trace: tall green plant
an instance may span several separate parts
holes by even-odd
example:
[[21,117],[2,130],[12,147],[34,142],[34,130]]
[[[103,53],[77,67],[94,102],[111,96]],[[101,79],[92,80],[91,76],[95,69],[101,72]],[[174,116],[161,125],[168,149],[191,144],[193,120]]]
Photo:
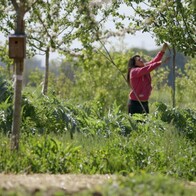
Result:
[[7,43],[3,44],[5,45],[0,45],[0,58],[1,66],[4,67],[5,67],[6,71],[4,72],[7,77],[7,78],[11,78],[11,72],[12,74],[11,69],[12,64],[13,66],[13,60],[8,57],[8,50]]

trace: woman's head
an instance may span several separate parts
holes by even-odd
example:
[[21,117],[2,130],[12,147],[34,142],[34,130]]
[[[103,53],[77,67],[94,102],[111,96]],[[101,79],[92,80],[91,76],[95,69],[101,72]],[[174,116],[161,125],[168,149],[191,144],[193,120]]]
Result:
[[135,67],[143,67],[144,65],[144,63],[142,59],[139,55],[136,55],[131,58],[130,59],[128,65],[128,69],[131,69]]
[[128,63],[128,67],[127,78],[127,83],[130,84],[130,71],[132,68],[139,67],[143,67],[144,66],[144,62],[143,61],[139,55],[136,55],[131,58],[130,59]]

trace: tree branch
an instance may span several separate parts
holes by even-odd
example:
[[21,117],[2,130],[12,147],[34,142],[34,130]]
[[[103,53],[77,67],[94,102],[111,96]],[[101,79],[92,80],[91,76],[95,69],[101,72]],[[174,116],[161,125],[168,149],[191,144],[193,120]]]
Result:
[[195,41],[191,34],[189,30],[189,28],[185,19],[183,6],[181,2],[181,7],[180,12],[182,16],[183,21],[187,30],[187,32],[189,36],[193,42],[194,44],[195,42]]
[[50,39],[51,41],[52,39],[52,38],[47,29],[47,28],[44,23],[39,14],[37,15],[39,20],[42,24],[44,28],[46,33]]
[[34,5],[40,0],[36,0],[30,4],[26,9],[25,12],[28,12],[33,6],[34,8]]
[[11,0],[11,1],[13,5],[15,10],[18,10],[19,7],[17,2],[15,1],[17,0]]

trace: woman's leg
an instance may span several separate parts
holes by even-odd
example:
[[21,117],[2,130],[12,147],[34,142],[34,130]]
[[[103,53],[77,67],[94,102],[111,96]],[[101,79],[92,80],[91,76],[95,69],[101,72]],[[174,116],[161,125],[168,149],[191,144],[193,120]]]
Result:
[[[128,105],[128,113],[130,114],[141,113],[139,114],[145,113],[149,113],[149,111],[148,102],[142,102],[131,100],[129,100]],[[142,103],[142,107],[141,105]],[[145,108],[145,112],[144,110]]]

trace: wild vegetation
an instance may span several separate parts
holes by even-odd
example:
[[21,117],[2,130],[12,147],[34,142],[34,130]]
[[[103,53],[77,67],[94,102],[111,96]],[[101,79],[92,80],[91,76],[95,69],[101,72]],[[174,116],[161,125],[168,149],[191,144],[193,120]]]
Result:
[[[171,99],[170,86],[165,82],[169,72],[163,67],[153,73],[154,91],[150,103],[151,111],[148,116],[142,115],[128,116],[126,109],[126,98],[129,91],[120,72],[111,66],[105,58],[101,58],[100,54],[95,54],[91,60],[79,61],[71,61],[62,63],[58,70],[70,69],[70,75],[63,74],[59,70],[59,75],[52,74],[49,87],[49,95],[45,96],[41,94],[40,81],[38,80],[34,83],[29,83],[24,89],[22,107],[22,119],[20,141],[20,150],[17,152],[10,151],[10,133],[12,122],[12,101],[13,93],[11,83],[1,75],[1,90],[2,94],[1,98],[0,111],[1,118],[0,123],[1,134],[0,157],[0,172],[7,173],[39,173],[64,174],[68,173],[85,174],[115,174],[127,177],[120,179],[117,183],[122,183],[124,187],[131,186],[132,173],[139,183],[150,174],[154,174],[158,187],[162,183],[167,185],[166,181],[163,176],[180,180],[195,181],[196,172],[195,163],[196,114],[194,98],[195,94],[191,87],[195,78],[195,60],[193,59],[186,64],[184,70],[177,78],[178,92],[177,102],[180,106],[172,109],[171,104]],[[122,65],[122,73],[126,71],[124,66],[126,58],[122,55],[115,54],[115,61]],[[84,68],[80,67],[75,68],[77,63],[83,63]],[[108,191],[115,185],[109,185],[106,189]],[[37,71],[31,73],[30,76],[37,75]],[[186,192],[184,188],[179,188],[179,195],[181,189]],[[147,187],[142,191],[150,191]],[[169,195],[171,190],[169,187],[167,191]],[[144,173],[143,177],[136,177]],[[158,174],[162,176],[159,180]],[[177,187],[182,185],[177,183]],[[119,194],[124,190],[119,190]],[[122,63],[120,56],[123,57]],[[149,181],[144,183],[153,183]]]
[[[13,31],[15,36],[28,34],[27,45],[27,58],[41,52],[46,56],[44,74],[37,61],[32,62],[34,69],[30,67],[30,61],[26,61],[23,88],[22,81],[24,58],[10,60],[7,55],[8,51],[8,43],[1,47],[0,56],[2,64],[0,74],[0,172],[7,174],[17,174],[21,173],[30,174],[38,173],[61,174],[116,174],[116,179],[109,183],[90,192],[84,192],[84,195],[100,194],[111,195],[142,194],[151,195],[155,193],[170,195],[195,195],[195,187],[188,184],[196,181],[196,150],[195,146],[196,136],[196,98],[195,83],[196,79],[195,40],[195,2],[189,0],[183,1],[152,0],[147,2],[142,0],[124,1],[99,1],[79,0],[75,1],[53,0],[49,1],[35,0],[30,1],[16,0],[8,1],[0,0],[0,31],[6,36]],[[138,30],[152,33],[158,45],[167,41],[170,47],[166,56],[171,55],[171,62],[161,67],[152,73],[153,83],[153,93],[150,100],[150,115],[127,115],[127,102],[129,90],[125,80],[127,60],[136,52],[123,46],[124,50],[120,51],[115,47],[107,50],[106,45],[109,38],[136,32]],[[60,63],[48,61],[51,51],[57,51],[65,57]],[[140,51],[140,55],[145,59],[149,60],[158,51],[153,51],[153,55]],[[109,18],[115,28],[108,32],[106,27]],[[19,191],[14,189],[13,194],[32,194],[25,190]],[[123,8],[134,11],[133,15],[122,12]],[[8,190],[0,189],[0,194],[12,194]],[[81,47],[72,48],[74,42],[79,42]],[[12,74],[16,76],[12,82]],[[180,56],[176,51],[183,52]]]

